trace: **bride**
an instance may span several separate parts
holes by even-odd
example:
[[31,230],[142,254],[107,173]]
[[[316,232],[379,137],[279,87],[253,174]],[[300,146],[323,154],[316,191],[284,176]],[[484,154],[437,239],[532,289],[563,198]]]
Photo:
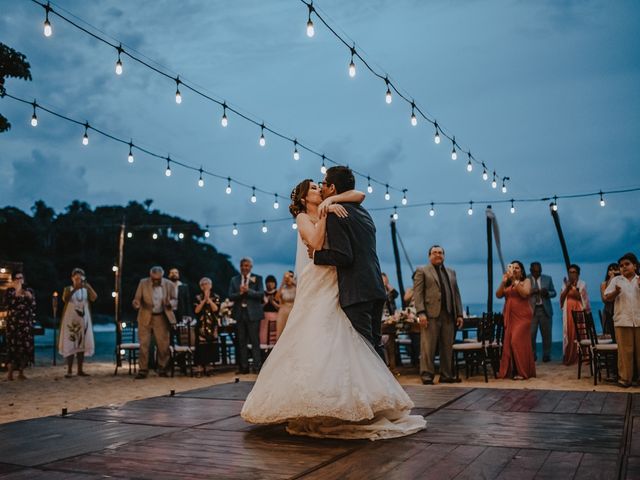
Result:
[[290,211],[295,218],[299,231],[296,261],[296,272],[298,276],[297,295],[285,329],[266,361],[242,409],[241,416],[247,422],[258,424],[271,424],[287,422],[287,430],[290,434],[329,438],[368,439],[374,440],[409,435],[425,428],[426,422],[422,416],[408,414],[414,404],[370,344],[356,331],[339,305],[337,275],[335,267],[317,266],[307,257],[307,246],[318,251],[324,244],[327,211],[343,216],[347,213],[337,202],[363,202],[364,194],[353,190],[334,196],[323,203],[319,186],[310,180],[304,180],[293,190]]

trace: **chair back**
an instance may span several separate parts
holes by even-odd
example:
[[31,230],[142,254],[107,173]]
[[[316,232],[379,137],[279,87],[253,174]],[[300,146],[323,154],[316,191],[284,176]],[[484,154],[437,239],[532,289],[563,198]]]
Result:
[[180,322],[176,324],[176,339],[179,345],[185,347],[195,347],[197,340],[197,333],[195,323],[190,320]]
[[121,331],[121,344],[132,343],[138,343],[137,329],[138,331],[138,323],[136,317],[131,319],[123,320],[120,325]]
[[591,338],[587,321],[587,313],[583,310],[572,310],[572,316],[576,332],[576,340],[578,344],[584,340],[592,341]]
[[591,342],[592,346],[598,345],[598,336],[595,327],[595,325],[592,314],[591,312],[585,312],[585,319],[588,337]]
[[503,331],[503,323],[501,314],[494,313],[490,315],[484,312],[481,319],[478,323],[478,331],[477,338],[484,346],[489,345],[500,345],[502,341]]

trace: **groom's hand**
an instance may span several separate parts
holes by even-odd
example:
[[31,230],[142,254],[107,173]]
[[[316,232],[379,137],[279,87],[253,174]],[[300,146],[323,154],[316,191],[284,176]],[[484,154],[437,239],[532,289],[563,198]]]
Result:
[[419,320],[419,324],[424,327],[427,328],[428,326],[428,320],[426,314],[422,313],[423,314],[419,314],[418,318]]

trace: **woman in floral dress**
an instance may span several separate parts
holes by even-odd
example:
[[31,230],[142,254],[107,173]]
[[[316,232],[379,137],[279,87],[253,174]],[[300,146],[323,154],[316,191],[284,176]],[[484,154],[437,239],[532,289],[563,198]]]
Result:
[[34,352],[34,343],[32,327],[35,320],[36,312],[35,294],[32,289],[24,287],[24,276],[22,272],[15,272],[12,278],[14,282],[13,286],[6,291],[8,310],[6,332],[8,359],[8,381],[14,381],[13,371],[18,369],[18,380],[26,379],[23,370],[33,360]]

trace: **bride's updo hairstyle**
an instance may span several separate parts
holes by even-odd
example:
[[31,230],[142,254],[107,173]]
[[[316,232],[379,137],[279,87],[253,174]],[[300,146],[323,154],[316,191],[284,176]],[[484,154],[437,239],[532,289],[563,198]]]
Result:
[[295,219],[300,213],[306,212],[306,198],[308,194],[312,180],[313,179],[305,179],[296,186],[293,190],[291,194],[291,203],[289,206],[289,210],[291,214]]

